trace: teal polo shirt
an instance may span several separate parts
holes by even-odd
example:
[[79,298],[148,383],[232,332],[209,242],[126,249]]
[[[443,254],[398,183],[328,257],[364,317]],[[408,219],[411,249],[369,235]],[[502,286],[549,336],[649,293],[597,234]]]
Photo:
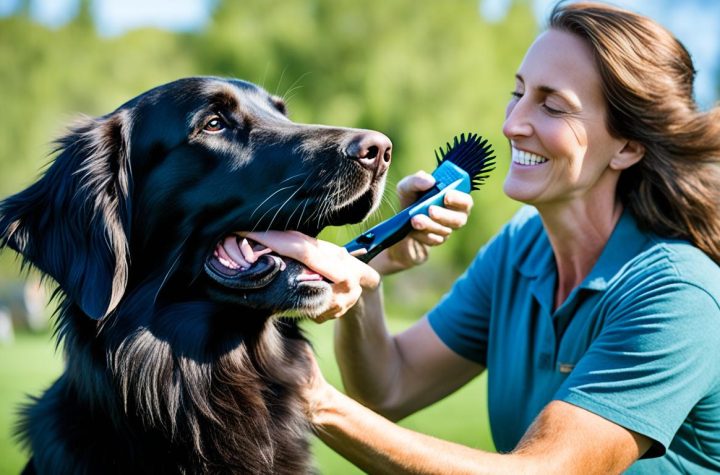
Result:
[[457,354],[488,367],[488,403],[491,429],[498,452],[512,451],[540,411],[552,400],[561,400],[585,409],[656,441],[644,458],[632,465],[627,473],[720,473],[720,268],[702,252],[685,241],[667,239],[639,230],[631,213],[624,211],[592,271],[559,308],[553,309],[556,269],[551,246],[536,209],[525,206],[478,254],[471,265],[428,316],[429,323],[441,340]]

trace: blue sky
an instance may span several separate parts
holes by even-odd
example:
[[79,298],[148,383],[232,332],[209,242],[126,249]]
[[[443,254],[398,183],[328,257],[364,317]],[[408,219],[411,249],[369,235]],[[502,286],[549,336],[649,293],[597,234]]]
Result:
[[[153,26],[172,30],[185,31],[201,28],[209,18],[209,6],[213,0],[95,0],[93,14],[100,33],[109,36],[121,34],[129,29],[146,26]],[[31,0],[32,16],[40,22],[53,26],[61,25],[74,16],[77,11],[78,0]],[[6,15],[16,10],[20,0],[0,0],[0,15]]]
[[[710,107],[717,99],[717,79],[720,75],[720,0],[614,0],[610,3],[628,8],[653,18],[671,31],[685,46],[691,52],[697,73],[695,87],[697,100],[703,107]],[[501,21],[513,0],[479,0],[479,12],[489,20]],[[540,22],[544,21],[557,0],[531,0],[536,16]]]
[[[696,82],[697,100],[704,106],[709,106],[717,99],[716,90],[717,78],[720,74],[720,0],[613,0],[615,4],[627,7],[645,14],[655,19],[671,30],[685,45],[693,56],[698,74]],[[209,18],[209,9],[214,0],[95,0],[93,13],[100,34],[108,36],[119,35],[130,29],[146,26],[151,26],[179,31],[187,31],[202,28]],[[78,0],[32,0],[32,16],[40,22],[53,26],[61,25],[73,17],[77,10]],[[512,2],[517,0],[477,0],[480,14],[491,20],[501,20]],[[539,21],[543,21],[555,0],[530,0]],[[19,0],[0,0],[0,16],[9,14],[16,10]]]

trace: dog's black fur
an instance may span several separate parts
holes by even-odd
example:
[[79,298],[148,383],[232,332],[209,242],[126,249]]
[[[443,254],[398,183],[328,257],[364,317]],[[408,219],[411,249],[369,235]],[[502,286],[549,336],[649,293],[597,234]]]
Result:
[[328,304],[329,283],[295,281],[303,266],[293,260],[265,287],[238,291],[209,278],[204,266],[220,239],[236,230],[295,229],[314,236],[326,225],[361,221],[376,204],[382,191],[390,144],[367,145],[382,134],[361,130],[294,124],[286,116],[282,100],[245,81],[203,77],[183,79],[150,90],[103,117],[84,120],[59,142],[58,155],[37,183],[0,203],[0,245],[13,248],[30,264],[59,283],[57,334],[66,358],[66,370],[46,392],[23,409],[19,433],[33,453],[27,472],[60,473],[301,473],[311,471],[307,426],[298,389],[306,372],[305,341],[293,319],[275,317],[287,311],[313,316]]

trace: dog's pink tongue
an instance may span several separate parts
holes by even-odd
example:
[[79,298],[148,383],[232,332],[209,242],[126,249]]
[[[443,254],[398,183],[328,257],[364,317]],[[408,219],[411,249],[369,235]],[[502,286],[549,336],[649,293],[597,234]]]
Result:
[[219,261],[228,268],[245,270],[251,267],[261,256],[272,252],[273,250],[258,243],[251,245],[247,238],[241,238],[234,235],[230,235],[217,245],[214,254]]

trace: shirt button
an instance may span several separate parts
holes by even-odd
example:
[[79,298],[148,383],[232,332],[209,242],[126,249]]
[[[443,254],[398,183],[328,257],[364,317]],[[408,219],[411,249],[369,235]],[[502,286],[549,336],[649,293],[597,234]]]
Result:
[[558,366],[558,371],[561,373],[567,374],[571,372],[574,368],[575,365],[570,363],[559,363]]

